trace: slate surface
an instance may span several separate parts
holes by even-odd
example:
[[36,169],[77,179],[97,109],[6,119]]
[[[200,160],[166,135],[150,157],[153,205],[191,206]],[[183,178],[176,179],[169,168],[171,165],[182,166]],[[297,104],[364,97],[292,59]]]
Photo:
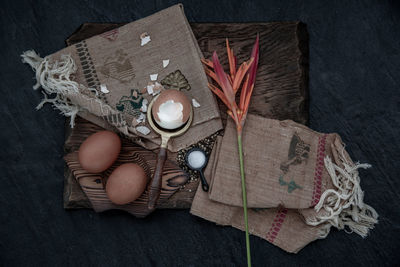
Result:
[[[135,20],[175,3],[175,1],[24,1],[3,1],[0,10],[1,40],[0,63],[0,134],[1,142],[0,165],[1,170],[0,203],[0,266],[233,266],[245,265],[244,234],[234,229],[220,227],[192,216],[186,211],[160,211],[143,220],[118,212],[99,214],[87,210],[65,211],[62,202],[64,118],[48,106],[38,112],[33,111],[41,98],[41,93],[32,90],[33,76],[28,66],[22,65],[19,56],[22,51],[33,48],[43,55],[54,52],[63,47],[65,38],[84,22],[91,21],[106,22]],[[332,1],[328,2],[278,1],[183,1],[188,19],[194,22],[232,22],[300,20],[307,24],[310,38],[310,127],[318,131],[338,132],[347,144],[347,148],[354,159],[370,163],[375,167],[361,173],[366,203],[370,204],[380,213],[380,222],[367,239],[334,230],[327,238],[310,244],[297,255],[291,255],[256,237],[251,237],[253,266],[322,266],[392,266],[400,263],[400,201],[398,169],[400,158],[400,144],[398,140],[400,120],[400,3],[392,1]]]

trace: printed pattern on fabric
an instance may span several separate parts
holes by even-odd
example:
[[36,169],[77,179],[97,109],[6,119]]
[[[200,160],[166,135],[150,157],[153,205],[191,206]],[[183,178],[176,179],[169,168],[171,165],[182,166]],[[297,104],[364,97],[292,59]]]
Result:
[[132,115],[133,116],[139,116],[141,113],[141,109],[143,102],[143,98],[141,93],[136,89],[132,89],[129,96],[122,96],[119,101],[116,105],[116,109],[121,112]]
[[184,76],[180,70],[177,70],[169,74],[164,78],[162,79],[160,83],[167,89],[184,90],[190,91],[191,87],[188,81],[185,76]]
[[289,170],[290,165],[296,165],[300,164],[308,159],[310,150],[310,145],[305,143],[299,136],[297,133],[294,133],[291,140],[288,153],[288,160],[282,163],[281,162],[280,169],[286,174]]
[[122,83],[127,83],[133,80],[135,76],[134,70],[127,53],[122,50],[123,49],[118,49],[115,53],[110,56],[106,58],[104,65],[100,68],[100,72],[110,78],[117,80]]
[[302,187],[296,183],[293,179],[288,182],[284,180],[285,175],[289,174],[289,169],[291,165],[298,165],[305,161],[307,161],[309,157],[310,145],[304,142],[296,132],[295,132],[292,137],[289,147],[288,154],[288,159],[280,164],[280,168],[282,173],[279,177],[278,181],[281,186],[288,186],[288,193],[292,193],[296,189],[302,189]]
[[284,175],[280,175],[279,180],[280,185],[283,186],[287,186],[288,188],[288,193],[292,193],[295,189],[302,189],[302,187],[296,184],[294,180],[292,180],[289,182],[284,181],[283,176]]
[[126,126],[126,121],[124,119],[123,115],[118,113],[119,114],[112,114],[104,116],[102,116],[102,118],[112,125],[116,126],[117,127],[122,127]]

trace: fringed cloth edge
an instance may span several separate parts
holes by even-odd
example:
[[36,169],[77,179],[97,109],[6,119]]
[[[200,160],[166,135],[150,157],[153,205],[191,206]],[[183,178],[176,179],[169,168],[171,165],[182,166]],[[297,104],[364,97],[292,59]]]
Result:
[[335,159],[335,163],[328,155],[324,159],[325,166],[335,188],[326,190],[321,196],[320,200],[314,208],[316,213],[316,216],[310,216],[306,218],[306,223],[313,226],[319,225],[326,222],[340,230],[350,229],[349,233],[355,232],[364,238],[368,235],[369,231],[374,228],[374,225],[378,223],[378,213],[370,206],[364,203],[364,193],[361,188],[360,183],[360,178],[358,169],[366,169],[372,166],[368,164],[353,163],[349,158],[342,143],[337,139],[332,146],[332,151]]

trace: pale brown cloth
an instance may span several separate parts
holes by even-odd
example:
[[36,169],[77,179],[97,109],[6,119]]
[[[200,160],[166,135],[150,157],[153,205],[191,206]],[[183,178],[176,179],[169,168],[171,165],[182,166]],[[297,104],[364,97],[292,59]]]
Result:
[[[243,145],[248,208],[272,208],[281,205],[291,209],[301,209],[313,207],[318,203],[323,192],[333,187],[332,180],[324,165],[324,157],[334,158],[331,145],[340,137],[336,134],[324,134],[316,132],[300,124],[290,121],[280,121],[249,114],[245,125],[242,139]],[[232,120],[228,120],[220,151],[213,171],[212,182],[209,196],[211,200],[235,206],[242,206],[242,194],[236,128]]]
[[[207,79],[200,59],[202,55],[183,11],[183,6],[179,4],[163,10],[152,15],[99,35],[90,38],[61,50],[50,56],[53,62],[68,54],[72,57],[77,67],[73,80],[85,88],[91,88],[97,90],[98,98],[92,91],[80,88],[79,94],[72,94],[66,95],[70,101],[81,108],[79,115],[105,128],[111,129],[115,127],[136,142],[151,150],[160,144],[160,137],[152,130],[149,135],[144,135],[136,130],[138,114],[134,114],[141,107],[132,107],[125,101],[126,107],[121,111],[121,103],[130,98],[134,106],[138,96],[145,98],[150,102],[153,96],[147,94],[146,87],[151,80],[150,74],[158,74],[157,80],[160,84],[164,78],[172,75],[171,81],[177,86],[165,86],[166,88],[179,89],[187,95],[190,101],[194,98],[202,106],[194,108],[194,119],[191,127],[184,135],[170,140],[168,149],[175,152],[211,135],[222,128],[218,106],[215,98],[207,86]],[[146,32],[151,38],[150,42],[142,46],[140,36]],[[99,87],[105,84],[109,93],[103,93]],[[163,68],[163,60],[169,60],[169,65]],[[140,125],[151,128],[147,122]]]
[[[268,209],[248,209],[249,233],[262,238],[288,252],[296,253],[309,243],[320,238],[325,238],[330,229],[330,224],[324,224],[314,227],[307,225],[304,221],[303,216],[298,213],[297,210],[292,210],[282,207]],[[244,231],[244,227],[243,208],[224,204],[210,200],[208,194],[201,189],[201,185],[199,185],[190,211],[192,214],[224,226],[231,226]],[[221,137],[219,137],[210,156],[209,163],[205,171],[206,179],[211,182],[212,172],[216,164],[216,155],[218,155],[221,148]]]
[[[263,238],[289,252],[296,252],[315,239],[324,238],[328,235],[331,225],[341,230],[345,227],[365,238],[378,221],[378,214],[373,208],[363,202],[364,194],[360,186],[359,168],[369,168],[368,164],[353,163],[345,149],[340,137],[336,134],[324,134],[316,132],[303,125],[290,121],[280,121],[249,114],[243,132],[243,142],[245,179],[248,203],[249,211],[248,219],[250,232]],[[210,194],[204,193],[199,187],[193,201],[191,213],[222,225],[229,225],[244,230],[242,191],[236,129],[232,120],[228,120],[224,135],[213,150],[212,159],[207,167],[206,177],[210,180]]]

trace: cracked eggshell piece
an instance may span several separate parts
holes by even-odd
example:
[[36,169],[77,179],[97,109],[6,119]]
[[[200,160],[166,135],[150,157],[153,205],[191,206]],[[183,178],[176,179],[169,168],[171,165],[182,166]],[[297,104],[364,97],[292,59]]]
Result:
[[158,74],[151,74],[150,77],[151,82],[152,81],[156,81],[158,77]]
[[152,108],[152,113],[153,117],[158,125],[163,128],[171,130],[176,129],[182,126],[188,120],[190,115],[191,105],[189,100],[184,93],[180,91],[171,89],[173,90],[165,90],[161,92],[161,93],[155,101]]
[[144,135],[148,135],[150,133],[150,129],[148,127],[144,126],[138,126],[134,129],[140,133]]
[[166,68],[169,64],[170,60],[168,58],[167,60],[163,60],[162,62],[163,64],[163,68]]
[[107,94],[105,93],[109,93],[109,90],[108,90],[106,85],[105,84],[101,84],[100,87],[101,92]]
[[136,122],[139,123],[145,122],[145,119],[146,117],[144,113],[140,113],[139,117],[136,119]]
[[199,102],[195,99],[193,97],[192,102],[193,107],[197,108],[201,106]]
[[140,109],[141,112],[147,112],[147,110],[148,100],[144,98],[142,102],[142,107]]
[[158,95],[164,88],[160,83],[156,82],[149,82],[146,88],[148,94],[154,96]]
[[154,84],[149,83],[146,88],[147,88],[147,92],[149,95],[153,95]]
[[164,88],[160,83],[156,82],[155,81],[153,92],[154,90],[153,95],[154,96],[158,94],[163,90],[164,90]]
[[150,42],[151,40],[151,39],[147,32],[145,32],[140,35],[141,42],[141,46],[143,46]]

